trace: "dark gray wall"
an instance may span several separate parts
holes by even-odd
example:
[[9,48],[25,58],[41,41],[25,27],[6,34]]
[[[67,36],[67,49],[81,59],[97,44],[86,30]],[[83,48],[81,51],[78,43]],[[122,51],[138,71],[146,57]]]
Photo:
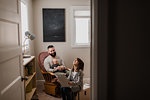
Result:
[[[107,92],[106,94],[106,98],[102,99],[112,100],[150,100],[150,48],[149,50],[150,44],[150,18],[149,14],[150,12],[149,8],[150,3],[147,3],[149,2],[143,0],[139,1],[135,0],[108,0],[108,2],[107,3],[105,0],[101,0],[97,3],[99,4],[98,10],[99,16],[99,20],[98,20],[100,24],[98,26],[99,39],[105,38],[105,40],[98,40],[99,45],[98,52],[99,56],[99,60],[98,63],[105,63],[102,60],[108,63],[106,64],[100,64],[99,68],[99,72],[98,76],[98,80],[100,96],[104,93],[101,92]],[[102,88],[103,90],[103,85],[104,87],[106,86],[106,91],[101,91]],[[104,78],[104,80],[107,85],[107,86],[103,84],[104,83],[102,78]],[[103,60],[102,58],[107,58],[107,60]],[[107,44],[107,47],[106,47],[102,45]],[[101,7],[104,2],[104,7]],[[106,50],[104,53],[102,51]],[[103,98],[99,98],[99,100],[101,99]],[[105,69],[103,68],[106,67]]]

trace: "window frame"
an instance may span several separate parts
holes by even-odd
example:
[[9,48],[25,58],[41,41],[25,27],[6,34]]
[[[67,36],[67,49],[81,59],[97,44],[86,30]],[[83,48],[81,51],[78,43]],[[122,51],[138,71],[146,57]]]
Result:
[[89,31],[88,35],[89,39],[88,38],[89,42],[87,43],[76,43],[76,30],[75,26],[76,28],[75,22],[76,24],[75,19],[76,18],[77,18],[76,16],[75,18],[74,11],[77,10],[82,10],[80,11],[86,10],[84,11],[89,10],[90,12],[90,6],[72,6],[71,9],[70,13],[71,11],[70,15],[71,13],[70,21],[71,19],[71,47],[73,48],[77,48],[90,47],[91,43],[91,16],[83,16],[85,17],[81,16],[82,17],[78,16],[79,19],[80,18],[90,18],[89,23],[90,27],[89,25]]

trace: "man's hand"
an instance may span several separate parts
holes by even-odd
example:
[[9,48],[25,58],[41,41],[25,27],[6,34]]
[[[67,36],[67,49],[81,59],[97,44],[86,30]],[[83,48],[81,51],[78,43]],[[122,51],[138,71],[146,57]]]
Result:
[[61,67],[59,65],[57,68],[56,66],[56,70],[61,71]]
[[66,69],[65,68],[64,66],[60,66],[60,67],[62,71]]
[[57,79],[56,81],[59,83],[60,81]]
[[63,66],[59,66],[53,69],[57,70],[55,71],[59,70],[57,71],[61,71],[65,70],[65,67]]

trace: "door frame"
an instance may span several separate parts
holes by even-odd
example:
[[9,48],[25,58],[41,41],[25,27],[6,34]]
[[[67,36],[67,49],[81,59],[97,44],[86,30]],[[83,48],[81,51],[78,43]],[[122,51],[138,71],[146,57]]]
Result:
[[91,26],[92,24],[91,31],[91,66],[91,72],[90,79],[91,85],[90,100],[107,100],[108,94],[108,90],[107,92],[108,87],[107,72],[107,58],[108,52],[107,54],[108,48],[108,43],[107,45],[108,37],[108,0],[91,0],[91,9],[92,21]]

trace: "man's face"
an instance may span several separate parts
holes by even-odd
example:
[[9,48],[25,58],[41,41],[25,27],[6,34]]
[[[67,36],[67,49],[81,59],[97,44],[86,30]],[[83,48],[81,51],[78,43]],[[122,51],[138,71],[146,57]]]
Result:
[[54,48],[50,48],[49,47],[48,52],[52,57],[55,57],[56,56],[56,52]]

